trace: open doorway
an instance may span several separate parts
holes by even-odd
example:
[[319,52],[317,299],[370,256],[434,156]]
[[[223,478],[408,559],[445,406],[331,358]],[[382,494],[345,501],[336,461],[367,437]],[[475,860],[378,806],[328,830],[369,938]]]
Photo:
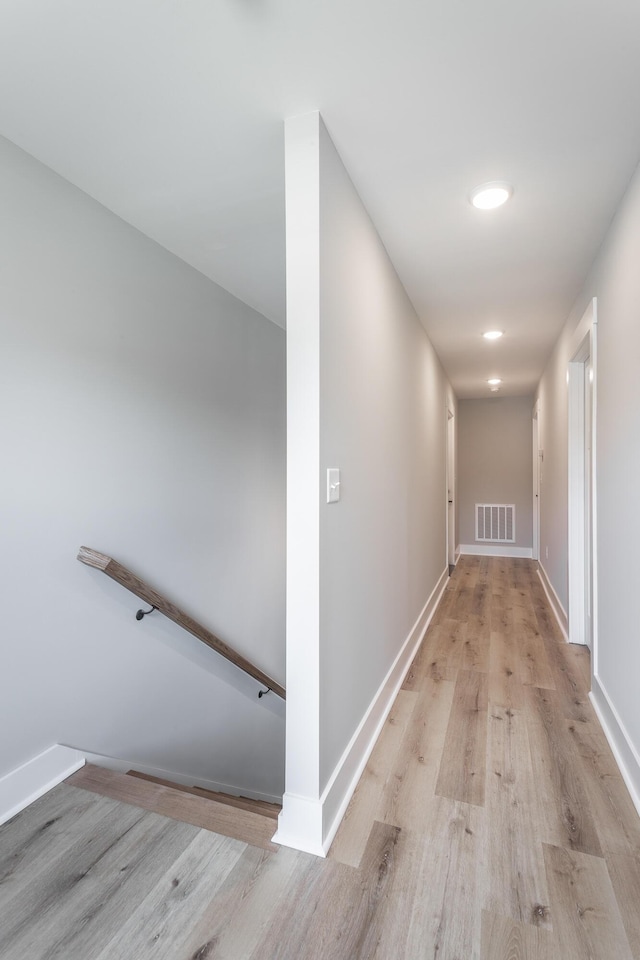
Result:
[[532,460],[533,468],[532,542],[532,559],[540,561],[540,519],[541,505],[540,501],[541,487],[541,456],[539,426],[539,403],[536,402],[533,412]]
[[456,563],[455,514],[455,491],[456,487],[455,478],[455,419],[453,411],[447,408],[447,455],[446,459],[447,471],[447,561],[449,568],[450,576]]
[[585,644],[594,652],[595,640],[596,581],[595,546],[596,528],[595,519],[595,436],[596,304],[594,299],[585,316],[587,331],[568,366],[568,538],[569,642]]

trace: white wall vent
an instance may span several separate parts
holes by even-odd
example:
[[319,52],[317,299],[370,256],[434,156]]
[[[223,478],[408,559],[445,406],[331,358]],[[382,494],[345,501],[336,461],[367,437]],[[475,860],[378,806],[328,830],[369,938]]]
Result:
[[515,543],[515,504],[476,504],[476,541],[489,542]]

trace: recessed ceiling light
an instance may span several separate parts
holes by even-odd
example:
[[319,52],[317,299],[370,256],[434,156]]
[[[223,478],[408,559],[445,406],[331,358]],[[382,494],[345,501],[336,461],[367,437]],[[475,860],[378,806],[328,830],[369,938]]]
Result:
[[499,378],[492,378],[487,380],[487,383],[491,386],[496,386],[502,383],[502,380]]
[[481,185],[477,187],[471,192],[470,199],[473,206],[482,210],[492,210],[502,205],[511,197],[513,190],[511,185],[502,181],[493,181]]
[[503,336],[504,331],[493,330],[489,331],[483,333],[482,335],[485,339],[490,340],[496,340]]

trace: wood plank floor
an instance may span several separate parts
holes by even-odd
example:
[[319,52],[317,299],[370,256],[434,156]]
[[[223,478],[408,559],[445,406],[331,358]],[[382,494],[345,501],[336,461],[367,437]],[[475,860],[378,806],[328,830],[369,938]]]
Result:
[[588,699],[588,650],[568,646],[557,630],[531,561],[464,557],[459,563],[368,764],[326,861],[282,848],[277,854],[63,784],[0,829],[0,956],[5,960],[211,960],[423,960],[640,960],[640,822]]

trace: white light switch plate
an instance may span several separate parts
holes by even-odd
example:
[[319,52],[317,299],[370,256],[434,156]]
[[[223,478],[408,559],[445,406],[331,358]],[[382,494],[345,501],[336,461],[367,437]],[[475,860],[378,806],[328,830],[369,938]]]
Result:
[[329,468],[327,471],[327,503],[339,502],[340,498],[340,470],[337,468]]

